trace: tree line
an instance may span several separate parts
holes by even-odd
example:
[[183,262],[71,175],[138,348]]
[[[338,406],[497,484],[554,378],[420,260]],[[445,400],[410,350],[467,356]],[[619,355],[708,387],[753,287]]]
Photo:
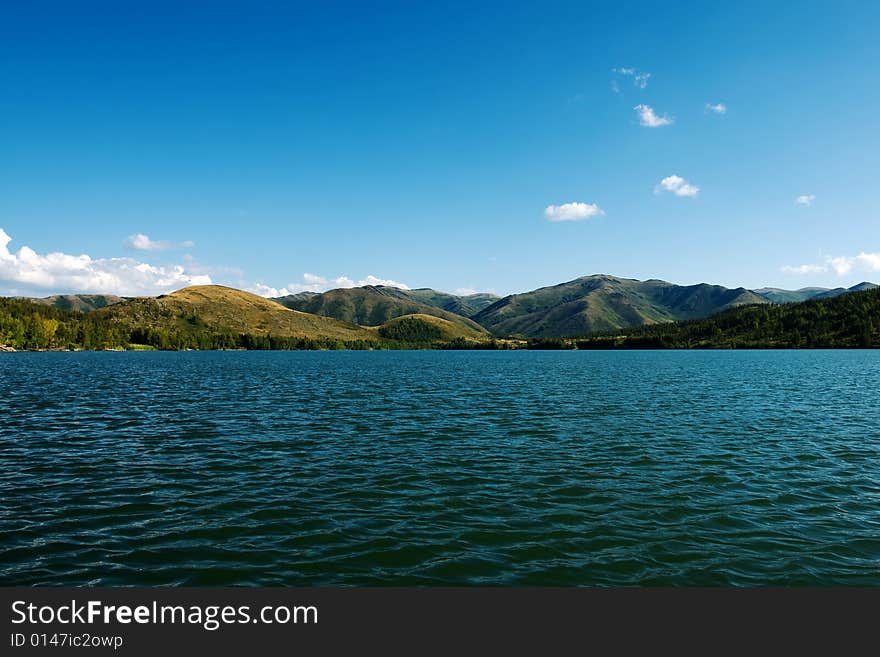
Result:
[[880,288],[872,290],[848,293],[832,298],[808,300],[803,302],[778,305],[767,304],[746,306],[730,309],[705,319],[670,323],[648,325],[616,332],[589,336],[568,341],[573,347],[581,349],[615,349],[770,348],[880,348]]

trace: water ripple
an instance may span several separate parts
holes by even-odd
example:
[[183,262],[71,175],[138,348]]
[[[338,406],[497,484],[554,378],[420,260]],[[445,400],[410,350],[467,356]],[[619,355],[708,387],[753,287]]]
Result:
[[0,358],[0,584],[145,585],[434,585],[446,584],[585,585],[880,584],[880,352],[803,352],[328,352],[3,354]]

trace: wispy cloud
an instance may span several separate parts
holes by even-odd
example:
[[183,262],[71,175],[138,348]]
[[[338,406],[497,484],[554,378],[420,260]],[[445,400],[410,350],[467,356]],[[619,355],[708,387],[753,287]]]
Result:
[[592,203],[576,202],[572,202],[559,205],[551,205],[546,207],[544,211],[544,217],[553,222],[568,221],[578,221],[605,214],[603,210],[596,204]]
[[784,266],[780,268],[782,272],[802,275],[832,271],[838,276],[843,276],[853,273],[871,273],[880,272],[880,252],[868,252],[862,251],[856,256],[826,256],[824,264],[807,264],[796,266]]
[[647,88],[648,81],[651,77],[651,73],[637,71],[633,68],[625,67],[611,69],[613,72],[623,76],[631,77],[635,86],[641,89]]
[[795,200],[795,204],[799,205],[808,206],[812,205],[816,197],[812,193],[807,195],[803,195],[797,196]]
[[85,254],[71,255],[58,252],[39,254],[27,246],[23,246],[16,252],[11,252],[7,246],[13,239],[0,227],[0,281],[19,284],[30,290],[41,290],[53,292],[76,292],[109,293],[127,296],[150,295],[165,293],[190,285],[211,284],[211,276],[192,273],[180,265],[156,266],[130,258],[93,258]]
[[727,110],[726,104],[722,103],[710,104],[712,103],[706,103],[705,108],[706,112],[709,112],[717,114],[722,115],[726,114]]
[[815,273],[819,273],[827,271],[826,267],[821,265],[805,264],[804,265],[792,266],[784,266],[780,268],[782,272],[803,275]]
[[660,193],[664,191],[668,191],[679,197],[695,197],[698,195],[700,188],[690,183],[679,175],[672,175],[662,179],[659,184],[655,187],[655,193]]
[[193,242],[189,240],[177,243],[172,242],[165,240],[153,240],[146,234],[138,233],[129,236],[124,242],[125,246],[131,249],[143,251],[160,251],[178,248],[189,248],[194,246]]
[[666,115],[658,116],[650,105],[640,104],[633,108],[639,116],[640,124],[645,127],[650,127],[655,128],[673,124],[675,119]]
[[411,289],[405,284],[389,279],[384,279],[373,275],[369,275],[357,281],[346,276],[341,276],[333,278],[327,278],[309,273],[303,273],[301,282],[292,282],[282,287],[272,287],[261,282],[246,286],[246,290],[265,297],[277,297],[304,292],[311,292],[320,293],[333,289],[359,287],[368,285],[394,287],[402,289]]

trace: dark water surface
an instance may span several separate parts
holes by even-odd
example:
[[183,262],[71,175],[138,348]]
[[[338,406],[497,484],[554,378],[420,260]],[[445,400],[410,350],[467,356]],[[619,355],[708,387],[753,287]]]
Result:
[[0,354],[0,584],[371,585],[391,584],[640,585],[880,584],[880,351],[738,352],[327,352],[37,353]]

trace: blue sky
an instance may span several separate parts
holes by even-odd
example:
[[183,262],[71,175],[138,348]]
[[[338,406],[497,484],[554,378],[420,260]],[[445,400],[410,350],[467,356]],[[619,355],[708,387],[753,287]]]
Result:
[[195,3],[35,2],[4,3],[0,34],[0,293],[111,292],[126,294],[155,293],[209,280],[269,294],[380,280],[447,290],[523,291],[593,273],[750,287],[835,286],[880,279],[880,134],[877,124],[880,77],[880,4],[871,2],[615,3]]

